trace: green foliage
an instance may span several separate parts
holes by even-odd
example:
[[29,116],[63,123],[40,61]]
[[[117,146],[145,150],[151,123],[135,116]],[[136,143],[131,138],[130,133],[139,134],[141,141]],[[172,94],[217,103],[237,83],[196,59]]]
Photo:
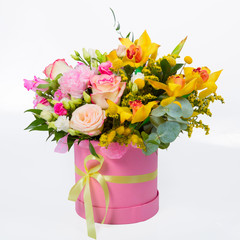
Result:
[[181,117],[182,115],[182,111],[181,107],[174,103],[173,103],[171,104],[170,104],[164,107],[160,105],[160,106],[152,111],[151,115],[155,117],[160,117],[166,114],[167,114],[172,117]]
[[30,130],[36,127],[46,123],[46,120],[39,118],[38,118],[32,122],[29,126],[24,129],[25,130]]
[[165,82],[166,82],[166,81],[170,75],[171,71],[171,67],[169,63],[166,59],[163,59],[160,63],[162,69],[163,75],[162,81]]
[[34,114],[41,115],[39,114],[43,111],[39,109],[29,109],[24,112],[24,113],[29,112],[36,113]]
[[193,108],[191,104],[187,99],[183,98],[177,98],[176,100],[181,104],[182,108],[182,117],[184,118],[188,118],[192,116],[193,112]]
[[89,139],[89,149],[92,155],[98,158],[99,158],[98,154],[96,153],[95,149]]
[[164,123],[159,125],[157,129],[157,134],[158,134],[161,141],[161,142],[166,143],[170,143],[174,141],[179,134],[181,130],[181,129],[180,125],[176,122],[168,122],[168,121]]

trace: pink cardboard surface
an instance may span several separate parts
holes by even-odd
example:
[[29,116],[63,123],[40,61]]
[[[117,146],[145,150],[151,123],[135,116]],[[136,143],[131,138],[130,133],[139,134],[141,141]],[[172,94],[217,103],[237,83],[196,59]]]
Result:
[[[141,183],[125,184],[120,184],[107,182],[109,190],[110,198],[108,213],[105,222],[107,224],[126,224],[140,222],[148,219],[155,215],[158,211],[159,206],[158,202],[159,202],[157,186],[157,177],[153,180]],[[98,146],[97,142],[93,142],[96,152],[104,157],[104,162],[102,167],[99,171],[102,175],[119,176],[132,176],[146,174],[154,172],[157,169],[158,157],[156,152],[149,156],[144,155],[141,150],[130,145],[128,147],[110,148],[106,155],[106,150]],[[103,191],[99,183],[94,180],[96,179],[90,179],[91,190],[91,194],[94,213],[95,222],[101,222],[105,213],[105,200]],[[75,165],[81,170],[85,172],[83,161],[84,161],[85,157],[91,154],[88,147],[88,140],[79,144],[74,144],[75,160]],[[83,190],[76,202],[76,211],[81,217],[85,218],[83,195]],[[76,174],[76,182],[82,177]],[[110,154],[112,150],[114,154]],[[94,164],[94,159],[91,164]],[[116,158],[109,158],[112,156]]]

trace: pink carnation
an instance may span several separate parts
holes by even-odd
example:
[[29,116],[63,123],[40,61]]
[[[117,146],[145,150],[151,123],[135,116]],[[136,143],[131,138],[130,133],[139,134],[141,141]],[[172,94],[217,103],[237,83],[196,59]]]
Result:
[[45,106],[49,106],[50,104],[47,99],[44,98],[37,95],[36,96],[36,97],[33,102],[34,106],[34,108],[38,105],[36,104],[40,104],[38,103],[45,105]]
[[63,94],[61,90],[59,88],[54,94],[54,98],[52,99],[59,101],[64,98],[69,98],[68,94]]
[[65,115],[67,115],[67,110],[64,108],[63,103],[56,103],[54,106],[54,112],[60,116]]
[[109,61],[106,62],[104,62],[99,65],[98,70],[101,74],[103,74],[112,75],[112,71],[109,69],[113,67],[111,62]]
[[83,92],[85,91],[89,84],[90,78],[94,75],[94,71],[92,70],[87,66],[83,64],[79,64],[76,68],[62,74],[64,75],[59,79],[60,89],[63,94],[70,94],[72,97],[77,98],[82,98]]
[[33,80],[29,80],[25,79],[23,80],[24,82],[24,86],[28,91],[30,90],[34,91],[38,90],[42,91],[46,91],[48,88],[43,89],[39,89],[38,86],[40,84],[48,84],[48,82],[39,78],[38,79],[35,75]]

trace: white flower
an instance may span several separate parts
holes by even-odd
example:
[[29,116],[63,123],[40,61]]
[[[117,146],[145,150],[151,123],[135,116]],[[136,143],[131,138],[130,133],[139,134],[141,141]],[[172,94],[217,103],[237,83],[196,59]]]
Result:
[[57,129],[57,131],[61,131],[68,132],[69,126],[69,121],[67,117],[65,116],[59,116],[57,120],[54,122],[56,123],[54,123]]
[[144,74],[140,72],[136,73],[138,74],[133,74],[131,78],[131,82],[134,83],[135,81],[135,80],[139,79],[143,79],[144,81]]

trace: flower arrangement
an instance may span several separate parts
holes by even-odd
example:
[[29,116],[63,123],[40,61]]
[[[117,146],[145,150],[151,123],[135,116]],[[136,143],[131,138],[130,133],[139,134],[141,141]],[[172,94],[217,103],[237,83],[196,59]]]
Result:
[[[166,149],[176,139],[181,132],[185,131],[191,136],[193,128],[203,128],[208,135],[209,127],[200,120],[200,115],[212,115],[209,109],[209,104],[217,100],[224,102],[223,98],[215,93],[217,88],[216,82],[222,71],[211,72],[208,67],[191,67],[192,59],[189,55],[183,58],[184,62],[180,60],[180,53],[185,43],[187,38],[181,41],[169,55],[157,57],[160,45],[152,41],[146,31],[134,42],[133,32],[124,37],[120,32],[119,23],[116,29],[121,36],[120,45],[109,53],[102,53],[98,50],[89,50],[83,49],[82,55],[76,51],[72,58],[78,62],[74,68],[63,59],[58,59],[47,66],[43,72],[46,76],[42,78],[34,76],[33,80],[24,80],[24,88],[34,91],[35,96],[33,108],[26,111],[34,114],[35,119],[26,129],[33,131],[48,131],[49,137],[53,136],[53,140],[58,141],[66,136],[69,150],[75,141],[80,142],[84,140],[98,140],[100,146],[108,148],[111,143],[116,142],[122,145],[134,145],[141,149],[145,155],[150,155],[159,148]],[[93,147],[90,142],[90,149],[94,153]]]

